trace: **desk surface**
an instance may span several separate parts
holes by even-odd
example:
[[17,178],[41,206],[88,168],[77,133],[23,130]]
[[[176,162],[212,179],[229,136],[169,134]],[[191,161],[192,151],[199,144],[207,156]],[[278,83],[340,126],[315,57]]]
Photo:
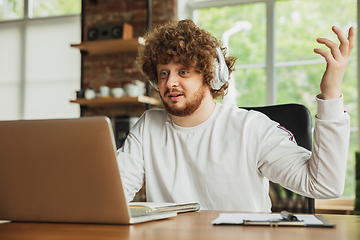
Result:
[[232,226],[214,226],[210,223],[219,215],[220,211],[201,211],[197,212],[179,214],[176,218],[131,225],[106,225],[84,224],[31,223],[6,223],[0,224],[0,239],[20,239],[24,240],[31,239],[41,240],[46,239],[85,239],[89,240],[94,239],[103,239],[101,240],[115,239],[119,240],[124,239],[154,239],[158,240],[167,239],[194,239],[199,240],[224,239],[228,240],[235,239],[274,239],[278,240],[317,239],[335,240],[342,239],[360,239],[360,216],[348,215],[322,215],[331,222],[336,224],[335,228],[286,227]]

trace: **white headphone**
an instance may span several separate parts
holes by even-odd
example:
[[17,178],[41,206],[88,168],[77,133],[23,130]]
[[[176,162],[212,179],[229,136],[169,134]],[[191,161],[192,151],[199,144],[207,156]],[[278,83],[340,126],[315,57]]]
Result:
[[159,91],[159,89],[158,84],[154,83],[153,82],[149,80],[150,85],[153,87],[158,91]]
[[219,59],[215,58],[214,60],[215,72],[214,77],[210,83],[212,89],[217,90],[219,90],[229,79],[229,71],[227,66],[225,60],[224,56],[220,48],[221,47],[216,47],[218,58]]
[[[225,59],[220,47],[216,47],[217,53],[218,58],[215,58],[214,61],[215,71],[214,76],[210,83],[211,88],[215,90],[219,90],[229,79],[229,71],[225,61]],[[158,91],[159,91],[158,85],[154,83],[151,81],[149,81],[152,86]]]

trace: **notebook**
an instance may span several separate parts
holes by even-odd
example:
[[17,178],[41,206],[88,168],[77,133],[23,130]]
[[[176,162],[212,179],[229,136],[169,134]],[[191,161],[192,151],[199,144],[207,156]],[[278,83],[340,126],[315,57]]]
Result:
[[198,203],[166,203],[146,202],[131,202],[130,204],[129,202],[130,211],[133,212],[167,212],[174,211],[172,212],[182,213],[187,212],[196,211],[200,210],[200,204]]
[[107,117],[84,117],[73,119],[0,121],[0,220],[44,222],[91,223],[114,224],[130,224],[172,217],[176,216],[177,212],[153,213],[143,213],[131,214],[125,196],[116,159],[116,151],[111,123]]

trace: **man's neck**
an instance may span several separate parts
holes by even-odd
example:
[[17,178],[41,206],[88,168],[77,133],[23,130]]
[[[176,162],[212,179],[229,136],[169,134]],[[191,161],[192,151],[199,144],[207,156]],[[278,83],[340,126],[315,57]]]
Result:
[[210,117],[213,112],[215,108],[216,104],[214,100],[210,94],[208,94],[203,100],[199,107],[195,112],[188,116],[182,117],[175,116],[171,115],[172,117],[173,122],[177,125],[183,127],[193,127],[198,125],[204,122]]

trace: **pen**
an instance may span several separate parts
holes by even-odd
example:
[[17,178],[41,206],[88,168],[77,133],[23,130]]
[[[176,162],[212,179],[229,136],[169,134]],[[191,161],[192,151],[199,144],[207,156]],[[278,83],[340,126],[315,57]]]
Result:
[[284,210],[282,211],[281,212],[281,216],[282,216],[284,220],[291,221],[298,221],[297,217],[285,210]]

